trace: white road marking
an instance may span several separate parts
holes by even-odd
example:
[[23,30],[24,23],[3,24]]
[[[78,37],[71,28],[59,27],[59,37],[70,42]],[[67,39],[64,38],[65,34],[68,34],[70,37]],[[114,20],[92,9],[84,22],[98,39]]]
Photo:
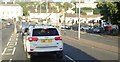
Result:
[[99,36],[101,35],[94,34],[88,34],[90,35]]
[[17,44],[17,42],[15,42],[15,47]]
[[19,35],[20,34],[17,34],[17,38]]
[[12,62],[12,59],[10,59],[9,62]]
[[4,55],[7,49],[6,47],[2,53],[2,55]]
[[8,40],[11,41],[11,38]]
[[13,34],[12,35],[13,37]]
[[15,46],[12,52],[12,55],[14,55],[16,48]]
[[64,56],[66,57],[70,60],[74,62],[77,62],[75,61],[70,57],[67,55]]
[[9,41],[7,44],[7,47],[10,43]]
[[16,41],[18,41],[18,38],[16,38]]
[[18,34],[17,37],[18,39]]

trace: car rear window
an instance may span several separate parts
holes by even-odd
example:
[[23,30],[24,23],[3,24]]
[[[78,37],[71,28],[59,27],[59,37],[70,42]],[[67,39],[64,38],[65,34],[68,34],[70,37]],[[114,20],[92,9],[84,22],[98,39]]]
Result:
[[57,29],[55,28],[50,28],[46,29],[33,29],[33,33],[32,36],[54,36],[59,35]]

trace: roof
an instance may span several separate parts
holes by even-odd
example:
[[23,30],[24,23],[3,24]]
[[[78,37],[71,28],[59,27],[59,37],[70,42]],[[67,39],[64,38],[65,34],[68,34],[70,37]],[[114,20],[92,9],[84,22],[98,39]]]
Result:
[[[97,14],[99,15],[80,15],[81,16],[79,17],[86,18],[91,18],[100,17],[102,15]],[[66,17],[78,17],[79,15],[79,14],[66,14]]]
[[[40,13],[41,10],[41,13],[46,13],[46,11],[47,10],[43,9],[38,8],[37,11],[37,12],[34,10],[32,10],[36,8],[33,7],[29,7],[29,9],[30,13]],[[57,13],[59,12],[54,10],[50,9],[49,8],[48,13],[53,13],[51,12]]]
[[18,4],[0,4],[0,6],[21,6]]
[[56,27],[50,26],[46,26],[42,25],[44,26],[35,26],[35,28],[54,28]]

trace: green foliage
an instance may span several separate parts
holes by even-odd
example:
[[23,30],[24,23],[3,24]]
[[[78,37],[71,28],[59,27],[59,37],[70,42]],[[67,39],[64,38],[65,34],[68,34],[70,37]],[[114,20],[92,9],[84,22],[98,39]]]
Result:
[[93,14],[100,14],[100,10],[98,8],[94,8],[93,10]]
[[110,21],[114,24],[119,24],[120,26],[120,1],[118,2],[114,2],[114,4],[116,4],[118,10],[117,13],[113,14],[112,15],[111,20],[113,21]]
[[112,15],[113,14],[117,13],[117,6],[111,2],[102,2],[98,3],[97,7],[99,7],[97,8],[101,10],[100,11],[101,15],[103,15],[105,19],[106,19]]
[[19,16],[18,19],[21,20],[22,20],[22,17]]
[[86,7],[82,8],[80,9],[82,10],[92,10],[92,8]]
[[69,9],[69,8],[73,8],[72,7],[71,3],[65,2],[63,5],[63,6],[65,10],[65,11]]
[[[118,7],[120,7],[120,5],[113,2],[100,2],[98,3],[97,8],[100,10],[100,13],[103,16],[103,19],[105,19],[108,20],[108,17],[110,17],[111,22],[113,23],[113,22],[115,23],[116,20],[117,20],[116,17],[118,18],[118,16],[115,16],[115,15],[117,15],[119,12],[120,9]],[[114,15],[114,16],[113,15]],[[116,19],[116,20],[115,20]]]
[[18,3],[23,9],[23,16],[25,16],[29,15],[27,5],[27,3],[23,2],[18,2]]

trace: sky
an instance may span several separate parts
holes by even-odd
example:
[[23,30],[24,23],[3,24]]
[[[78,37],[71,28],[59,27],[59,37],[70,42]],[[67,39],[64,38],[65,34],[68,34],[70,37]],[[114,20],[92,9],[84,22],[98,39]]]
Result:
[[[52,0],[55,2],[70,2],[72,0]],[[0,0],[0,1],[5,2],[9,2],[11,0]]]

